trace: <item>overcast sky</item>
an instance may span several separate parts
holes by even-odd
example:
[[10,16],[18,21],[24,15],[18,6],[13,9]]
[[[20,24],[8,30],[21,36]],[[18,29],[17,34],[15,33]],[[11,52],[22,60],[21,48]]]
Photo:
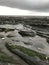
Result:
[[33,15],[37,16],[35,15],[40,16],[38,15],[45,16],[49,16],[49,0],[0,0],[0,15],[31,15],[35,16]]

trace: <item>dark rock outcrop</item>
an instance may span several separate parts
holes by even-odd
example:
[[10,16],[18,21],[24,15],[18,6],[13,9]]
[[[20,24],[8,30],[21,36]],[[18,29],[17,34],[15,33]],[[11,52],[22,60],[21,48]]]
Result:
[[34,37],[36,35],[34,31],[30,31],[22,30],[24,31],[19,31],[19,35],[20,34],[23,36],[30,36]]

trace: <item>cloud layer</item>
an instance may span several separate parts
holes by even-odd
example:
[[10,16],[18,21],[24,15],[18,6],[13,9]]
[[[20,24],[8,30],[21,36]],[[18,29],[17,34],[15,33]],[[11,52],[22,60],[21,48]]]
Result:
[[0,5],[2,5],[12,7],[21,9],[34,11],[43,12],[49,12],[49,0],[0,0]]

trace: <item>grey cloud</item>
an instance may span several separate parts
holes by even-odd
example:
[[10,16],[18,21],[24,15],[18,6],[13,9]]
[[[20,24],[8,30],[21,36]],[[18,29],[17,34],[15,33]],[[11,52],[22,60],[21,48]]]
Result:
[[49,0],[0,0],[0,5],[2,5],[11,7],[18,8],[26,10],[31,10],[32,11],[33,10],[41,12],[45,11],[43,12],[49,12]]

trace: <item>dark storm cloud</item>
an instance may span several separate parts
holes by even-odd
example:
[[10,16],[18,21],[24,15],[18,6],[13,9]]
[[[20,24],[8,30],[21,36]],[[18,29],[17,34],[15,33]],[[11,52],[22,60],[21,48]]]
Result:
[[0,0],[0,5],[2,5],[11,7],[23,9],[28,10],[34,11],[33,10],[41,12],[45,11],[43,12],[49,12],[49,0]]

